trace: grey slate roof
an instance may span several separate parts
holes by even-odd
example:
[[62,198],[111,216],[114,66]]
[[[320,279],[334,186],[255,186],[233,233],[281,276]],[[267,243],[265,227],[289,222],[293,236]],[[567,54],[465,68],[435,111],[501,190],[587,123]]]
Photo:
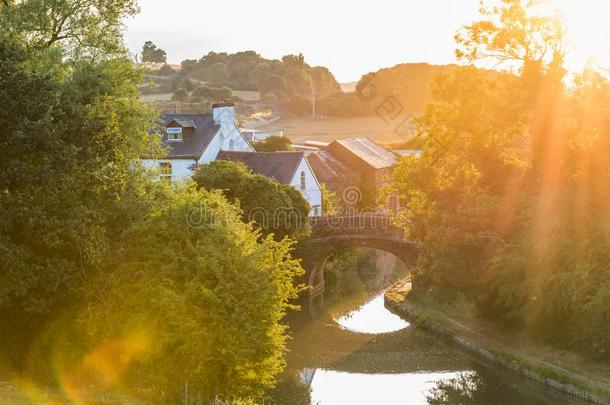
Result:
[[350,139],[336,140],[336,142],[353,153],[357,157],[375,169],[379,169],[391,167],[398,163],[397,155],[371,140],[367,138],[352,138]]
[[163,133],[162,142],[168,152],[166,158],[173,159],[199,159],[207,146],[219,130],[220,126],[215,124],[211,114],[165,114],[161,116],[163,120],[162,125],[166,126],[174,121],[184,128],[193,128],[184,133],[182,142],[168,142],[166,133]]
[[187,120],[175,119],[171,121],[171,123],[175,123],[181,127],[184,128],[196,128],[196,126],[193,120]]
[[242,162],[248,168],[254,172],[273,179],[281,183],[286,184],[290,183],[300,163],[304,156],[304,152],[250,152],[220,151],[216,160],[225,160]]

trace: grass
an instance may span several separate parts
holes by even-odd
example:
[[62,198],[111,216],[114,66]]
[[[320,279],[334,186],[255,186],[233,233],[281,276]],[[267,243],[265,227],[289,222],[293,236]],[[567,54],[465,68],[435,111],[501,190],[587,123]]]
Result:
[[367,137],[379,143],[385,144],[400,143],[405,141],[395,131],[397,122],[386,123],[383,119],[375,115],[366,117],[314,119],[312,118],[284,118],[270,125],[263,127],[263,129],[283,129],[285,135],[289,137],[296,143],[301,143],[308,140],[330,142],[337,139],[342,139],[356,137]]
[[501,359],[534,372],[542,376],[592,392],[606,399],[610,399],[610,364],[592,361],[584,355],[559,349],[539,342],[524,334],[503,327],[480,316],[474,304],[463,295],[442,293],[438,291],[419,291],[401,291],[403,297],[397,297],[395,292],[391,298],[395,301],[406,303],[416,317],[416,324],[422,326],[438,325],[447,332],[464,338],[476,345],[485,348]]
[[602,397],[610,400],[610,391],[601,387],[589,384],[584,376],[577,376],[572,373],[562,371],[555,368],[545,366],[511,354],[500,351],[493,351],[494,355],[503,360],[511,363],[525,369],[531,370],[541,376],[552,379],[561,383],[573,386],[586,391],[592,392]]
[[141,94],[140,99],[144,101],[170,101],[173,95],[173,93],[159,93],[157,94],[150,94],[142,95]]
[[247,101],[256,101],[260,100],[260,93],[256,91],[247,91],[233,90],[233,94],[241,98],[242,100]]

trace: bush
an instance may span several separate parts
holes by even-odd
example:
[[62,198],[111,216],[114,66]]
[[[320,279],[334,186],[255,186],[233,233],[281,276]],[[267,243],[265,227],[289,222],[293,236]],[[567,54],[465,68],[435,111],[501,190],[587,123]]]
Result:
[[176,72],[172,67],[167,64],[165,64],[158,70],[157,74],[161,76],[172,76],[177,73]]
[[222,190],[229,201],[238,203],[242,211],[242,219],[246,222],[254,221],[256,227],[262,231],[263,235],[273,234],[276,240],[281,240],[287,236],[297,240],[309,232],[309,205],[298,190],[288,184],[280,184],[273,180],[263,176],[249,172],[243,164],[229,161],[214,161],[200,168],[193,177],[198,186],[210,190]]
[[180,88],[176,90],[172,96],[172,100],[174,101],[187,102],[189,99],[189,95],[188,91],[184,88]]
[[257,152],[267,152],[284,151],[288,151],[292,150],[292,141],[288,137],[280,136],[270,136],[265,139],[261,141],[254,143],[254,147]]
[[[123,377],[142,382],[167,402],[178,403],[187,381],[191,395],[211,400],[216,394],[222,398],[261,398],[275,383],[275,376],[284,368],[283,355],[286,339],[286,327],[280,324],[288,306],[288,300],[296,298],[298,291],[293,285],[293,279],[302,273],[301,265],[290,257],[291,244],[286,241],[277,242],[270,238],[261,238],[251,227],[240,220],[238,209],[229,205],[219,192],[213,193],[179,187],[164,207],[149,219],[132,227],[124,236],[122,247],[115,252],[103,278],[91,287],[91,292],[104,291],[104,302],[95,300],[84,316],[91,340],[94,356],[104,356],[94,350],[106,342],[115,359],[121,359]],[[102,366],[84,361],[65,371],[71,379],[89,373],[108,383],[113,379],[101,379]]]
[[220,102],[233,97],[233,93],[231,89],[227,87],[216,87],[200,86],[195,89],[191,97],[191,101],[194,102],[208,101],[213,102]]

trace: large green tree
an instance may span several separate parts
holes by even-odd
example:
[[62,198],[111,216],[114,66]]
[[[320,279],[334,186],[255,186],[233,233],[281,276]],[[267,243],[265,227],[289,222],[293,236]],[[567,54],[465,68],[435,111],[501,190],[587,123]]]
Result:
[[0,52],[2,59],[0,82],[0,100],[5,107],[0,115],[0,153],[8,157],[0,162],[0,203],[3,213],[0,231],[2,285],[0,299],[3,305],[16,305],[23,310],[39,312],[49,310],[55,302],[69,298],[73,290],[102,259],[114,234],[121,228],[121,200],[130,183],[139,176],[132,163],[141,156],[155,153],[154,141],[149,134],[154,116],[138,102],[135,84],[140,78],[127,59],[116,59],[99,62],[80,61],[65,65],[56,49],[27,49],[18,39],[0,37]]
[[229,161],[215,161],[200,168],[193,178],[199,186],[209,190],[222,190],[229,201],[238,203],[242,210],[242,217],[245,222],[254,221],[257,228],[261,229],[264,235],[273,234],[277,241],[287,237],[297,239],[307,234],[308,230],[309,205],[297,189],[287,184],[282,184],[261,175],[251,173],[243,164]]
[[[293,279],[303,273],[299,263],[290,257],[291,243],[287,241],[276,242],[270,237],[263,238],[249,225],[242,222],[238,208],[229,204],[219,192],[183,188],[176,191],[160,211],[128,230],[124,237],[125,242],[114,254],[107,267],[108,276],[100,278],[90,290],[93,303],[89,314],[84,316],[92,337],[91,346],[120,336],[127,340],[118,353],[129,358],[131,345],[140,343],[140,347],[126,373],[135,380],[149,381],[148,386],[167,401],[174,403],[183,399],[184,385],[188,383],[192,398],[212,399],[217,395],[225,399],[244,398],[260,399],[275,383],[275,376],[283,369],[286,329],[280,322],[289,306],[288,301],[297,297],[298,290],[293,284]],[[67,371],[79,372],[84,355]]]
[[64,0],[50,1],[28,0],[2,0],[0,4],[0,32],[16,37],[20,37],[26,40],[29,47],[40,49],[47,48],[58,45],[66,55],[76,58],[87,56],[99,58],[125,54],[125,49],[122,44],[123,19],[136,13],[138,9],[136,0],[110,0],[106,1],[92,0]]
[[437,80],[433,92],[433,100],[417,123],[423,140],[421,157],[404,157],[396,170],[394,191],[398,193],[402,206],[398,221],[409,237],[422,243],[417,272],[422,284],[463,291],[470,295],[484,314],[538,337],[585,351],[598,358],[608,359],[610,308],[606,246],[610,236],[610,197],[607,185],[610,175],[607,145],[610,139],[610,85],[601,75],[589,72],[578,78],[570,90],[563,85],[561,30],[527,0],[502,0],[499,7],[483,8],[484,20],[464,28],[458,37],[459,55],[472,62],[493,57],[500,63],[512,62],[506,66],[512,73],[485,73],[469,67]]
[[[136,86],[141,78],[114,32],[120,32],[120,21],[102,14],[114,7],[121,16],[123,2],[95,2],[97,12],[88,1],[12,2],[1,3],[0,18],[0,153],[7,158],[0,159],[0,358],[7,371],[22,372],[36,383],[55,383],[74,392],[97,387],[149,392],[149,400],[174,402],[186,382],[204,397],[260,396],[281,369],[285,330],[279,321],[296,290],[291,280],[301,269],[289,256],[290,244],[262,237],[239,219],[238,211],[219,195],[157,182],[136,163],[142,156],[154,157],[161,153],[155,123],[157,116],[140,103]],[[77,7],[67,16],[96,14],[87,20],[92,34],[100,37],[100,43],[79,31],[79,21],[67,17],[62,29],[71,35],[48,42],[40,39],[43,33],[28,32],[21,18],[42,18],[25,12],[26,6],[43,11],[53,20],[67,4]],[[293,198],[287,191],[277,198]]]
[[159,48],[151,41],[146,41],[143,46],[141,57],[141,61],[145,63],[166,63],[167,60],[166,53],[163,49]]

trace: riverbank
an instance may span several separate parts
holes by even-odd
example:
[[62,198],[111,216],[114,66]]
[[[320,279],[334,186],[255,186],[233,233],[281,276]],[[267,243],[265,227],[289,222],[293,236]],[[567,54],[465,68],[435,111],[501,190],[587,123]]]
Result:
[[445,299],[421,292],[412,292],[410,282],[404,280],[397,283],[385,293],[385,304],[390,310],[413,321],[419,326],[456,344],[475,354],[485,361],[505,368],[545,385],[553,390],[574,398],[596,404],[610,404],[610,366],[602,364],[591,364],[577,354],[550,348],[528,340],[526,336],[514,334],[476,316],[473,304],[460,297]]

